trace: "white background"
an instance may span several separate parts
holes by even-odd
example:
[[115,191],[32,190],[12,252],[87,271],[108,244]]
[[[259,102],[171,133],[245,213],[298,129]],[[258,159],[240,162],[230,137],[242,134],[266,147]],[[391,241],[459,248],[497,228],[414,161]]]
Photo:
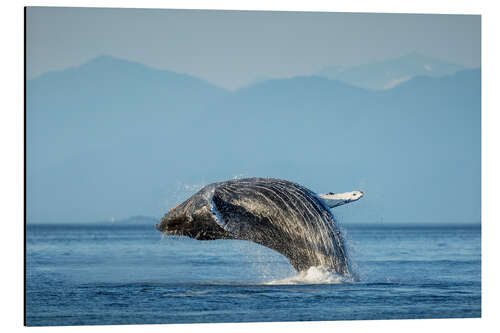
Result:
[[[1,252],[0,296],[1,300],[0,321],[1,331],[33,330],[40,331],[85,331],[89,329],[101,331],[132,332],[138,330],[150,332],[185,332],[189,331],[220,332],[276,330],[327,332],[365,332],[409,332],[436,331],[471,332],[498,331],[500,324],[500,314],[498,297],[500,241],[498,203],[499,176],[500,168],[498,148],[500,130],[498,97],[500,90],[498,85],[500,54],[499,6],[493,1],[451,1],[445,0],[391,1],[387,0],[345,1],[341,2],[305,0],[272,1],[217,1],[213,0],[199,1],[188,0],[180,1],[123,0],[93,1],[14,1],[3,1],[0,11],[1,78],[0,141],[0,235]],[[330,322],[223,324],[115,326],[23,328],[23,193],[24,144],[23,140],[24,46],[23,6],[60,6],[164,8],[229,9],[358,12],[469,14],[482,14],[482,217],[482,284],[482,319],[361,321]]]

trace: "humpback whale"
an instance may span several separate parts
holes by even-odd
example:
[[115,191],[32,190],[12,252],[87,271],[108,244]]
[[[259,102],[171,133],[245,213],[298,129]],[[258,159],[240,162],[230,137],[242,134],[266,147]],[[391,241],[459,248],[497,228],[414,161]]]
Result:
[[230,180],[207,185],[187,200],[170,210],[155,227],[161,232],[168,235],[185,236],[199,240],[234,239],[251,241],[272,249],[287,257],[294,268],[300,272],[314,266],[321,266],[344,276],[352,275],[342,234],[329,208],[335,207],[358,200],[363,196],[363,192],[357,191],[338,194],[332,193],[318,194],[298,184],[285,180],[269,178],[248,178]]

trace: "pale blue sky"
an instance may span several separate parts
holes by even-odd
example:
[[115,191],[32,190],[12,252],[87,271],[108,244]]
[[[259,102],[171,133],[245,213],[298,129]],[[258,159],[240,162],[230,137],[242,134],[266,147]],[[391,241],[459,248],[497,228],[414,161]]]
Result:
[[311,74],[326,66],[343,64],[349,66],[397,57],[414,51],[427,55],[471,67],[479,67],[481,63],[481,18],[477,15],[362,14],[340,13],[210,11],[151,9],[108,9],[84,8],[30,7],[27,11],[27,74],[29,79],[48,71],[59,70],[83,63],[97,56],[105,54],[136,61],[158,68],[190,74],[207,80],[219,86],[231,89],[247,84],[260,77],[285,77]]

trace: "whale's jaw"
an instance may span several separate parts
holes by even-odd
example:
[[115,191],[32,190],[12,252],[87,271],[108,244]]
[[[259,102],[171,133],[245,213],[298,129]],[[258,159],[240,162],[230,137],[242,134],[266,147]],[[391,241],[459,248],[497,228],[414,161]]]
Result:
[[165,235],[183,236],[199,240],[234,239],[234,235],[229,232],[220,226],[217,220],[217,216],[213,212],[210,200],[206,199],[201,191],[196,194],[181,204],[171,209],[159,222],[155,228]]

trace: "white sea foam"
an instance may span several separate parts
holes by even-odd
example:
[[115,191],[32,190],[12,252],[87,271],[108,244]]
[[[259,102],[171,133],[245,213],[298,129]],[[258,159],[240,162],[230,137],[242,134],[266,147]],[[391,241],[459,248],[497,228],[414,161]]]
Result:
[[302,271],[296,275],[279,280],[275,280],[265,283],[271,285],[286,285],[309,284],[336,284],[347,283],[352,282],[352,279],[341,276],[324,267],[310,267],[307,271]]

